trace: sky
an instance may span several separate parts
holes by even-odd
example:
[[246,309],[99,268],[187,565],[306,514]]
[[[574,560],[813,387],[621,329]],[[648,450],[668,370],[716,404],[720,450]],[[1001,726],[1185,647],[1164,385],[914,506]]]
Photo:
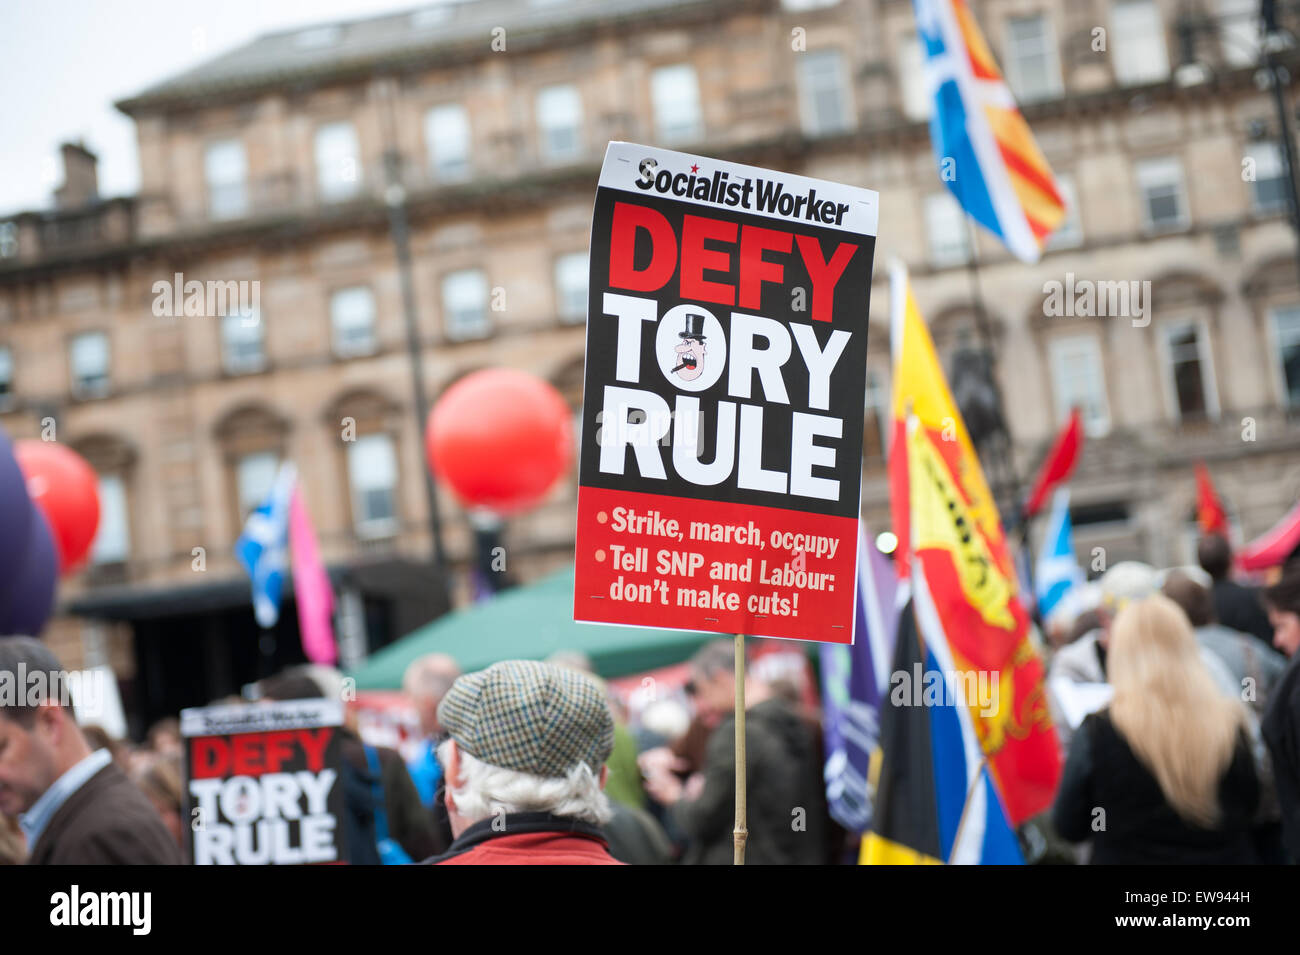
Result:
[[98,156],[99,194],[105,198],[136,193],[138,186],[138,166],[134,123],[114,108],[114,101],[130,96],[153,84],[267,33],[317,23],[353,19],[422,6],[420,0],[81,0],[4,0],[0,5],[0,123],[0,215],[52,207],[52,192],[62,181],[59,143],[80,140]]

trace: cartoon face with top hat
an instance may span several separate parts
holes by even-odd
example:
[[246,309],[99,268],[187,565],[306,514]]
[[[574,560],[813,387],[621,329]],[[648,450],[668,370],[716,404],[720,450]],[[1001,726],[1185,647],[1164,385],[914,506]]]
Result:
[[678,334],[682,341],[675,347],[678,363],[671,372],[686,382],[694,380],[703,375],[703,366],[706,353],[705,336],[703,330],[705,316],[691,313],[686,315],[686,329]]

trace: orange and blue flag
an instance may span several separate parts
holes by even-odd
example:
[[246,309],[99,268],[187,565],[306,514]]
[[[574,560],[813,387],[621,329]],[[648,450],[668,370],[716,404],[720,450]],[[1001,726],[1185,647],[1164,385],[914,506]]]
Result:
[[965,0],[913,0],[928,89],[932,91],[935,106],[930,122],[932,144],[943,181],[969,215],[1000,239],[1015,256],[1026,262],[1037,262],[1046,239],[1065,219],[1065,206],[1056,181],[1012,95]]

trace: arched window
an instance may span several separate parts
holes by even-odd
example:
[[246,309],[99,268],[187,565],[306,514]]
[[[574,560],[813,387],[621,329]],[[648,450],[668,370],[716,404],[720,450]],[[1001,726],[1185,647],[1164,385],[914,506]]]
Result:
[[386,396],[367,388],[344,393],[330,405],[326,415],[327,425],[339,435],[341,486],[346,487],[349,522],[357,539],[371,540],[395,536],[402,527],[402,510],[400,496],[400,405]]
[[1199,275],[1187,272],[1174,272],[1152,281],[1146,299],[1148,314],[1157,306],[1153,314],[1159,372],[1167,413],[1172,420],[1182,423],[1217,420],[1220,413],[1220,395],[1214,359],[1214,341],[1218,332],[1218,315],[1223,293],[1214,283]]
[[289,422],[262,404],[246,404],[233,409],[221,418],[214,429],[227,474],[228,506],[233,517],[236,536],[243,525],[249,512],[263,502],[273,487],[281,463],[286,457]]
[[95,469],[100,506],[100,520],[88,560],[91,570],[125,564],[131,556],[132,528],[132,487],[137,455],[133,446],[124,439],[114,435],[93,435],[74,442],[71,446]]

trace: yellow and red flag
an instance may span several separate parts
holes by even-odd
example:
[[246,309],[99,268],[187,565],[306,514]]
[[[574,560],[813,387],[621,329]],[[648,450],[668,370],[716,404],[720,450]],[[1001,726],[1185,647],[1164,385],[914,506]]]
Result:
[[1030,640],[1028,618],[1017,594],[1017,579],[997,509],[961,415],[953,399],[926,325],[912,296],[904,266],[896,264],[891,279],[894,438],[889,457],[892,513],[899,544],[895,559],[901,576],[921,578],[933,609],[931,634],[942,632],[953,670],[995,680],[997,705],[968,706],[976,737],[1012,826],[1051,806],[1061,771],[1060,744],[1048,714],[1042,661]]

